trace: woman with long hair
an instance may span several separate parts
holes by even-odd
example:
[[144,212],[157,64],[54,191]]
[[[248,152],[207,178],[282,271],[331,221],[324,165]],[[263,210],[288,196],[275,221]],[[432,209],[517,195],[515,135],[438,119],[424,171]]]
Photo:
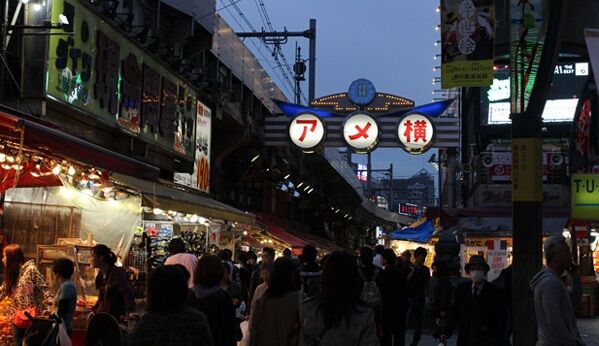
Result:
[[36,266],[33,260],[25,261],[24,253],[21,247],[17,244],[11,244],[4,247],[2,262],[5,269],[4,283],[2,286],[2,293],[10,298],[11,303],[10,312],[14,344],[21,345],[21,342],[30,322],[24,314],[24,311],[40,315],[44,309],[44,301],[49,298],[48,286]]
[[255,308],[252,312],[252,320],[250,332],[250,344],[253,346],[290,346],[303,345],[301,335],[300,302],[300,293],[295,290],[295,266],[291,259],[284,257],[277,259],[274,263],[267,290],[261,298],[257,300]]
[[328,257],[321,276],[321,291],[317,296],[306,301],[303,306],[303,335],[307,345],[332,345],[361,346],[379,345],[372,308],[361,301],[360,297],[363,284],[355,257],[346,252],[335,252]]
[[120,321],[127,313],[135,310],[135,305],[133,293],[128,284],[127,277],[125,270],[121,267],[116,267],[117,257],[106,245],[98,244],[92,248],[90,259],[92,267],[100,269],[96,278],[95,283],[99,293],[97,302],[92,309],[93,313],[108,313]]

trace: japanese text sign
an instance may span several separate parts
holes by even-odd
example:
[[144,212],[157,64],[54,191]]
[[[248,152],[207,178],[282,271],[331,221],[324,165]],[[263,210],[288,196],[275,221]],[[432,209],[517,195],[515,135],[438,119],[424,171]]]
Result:
[[495,14],[493,0],[482,0],[478,1],[468,0],[441,0],[441,28],[442,62],[441,70],[442,88],[465,87],[481,87],[491,85],[493,77],[493,56],[495,29]]
[[579,220],[599,220],[599,175],[595,174],[572,174],[571,195],[571,218]]
[[293,143],[305,152],[314,152],[325,139],[325,130],[324,125],[320,118],[312,114],[304,113],[295,117],[291,122],[289,126],[289,135]]
[[543,200],[542,174],[541,161],[541,140],[536,138],[520,138],[512,140],[512,201],[518,201],[531,202]]
[[398,137],[403,149],[411,154],[420,154],[427,150],[432,144],[434,132],[434,127],[429,118],[421,114],[416,113],[412,113],[401,119],[398,126]]
[[359,112],[351,115],[346,119],[343,128],[343,136],[347,144],[351,148],[357,153],[367,153],[373,150],[378,143],[379,137],[379,128],[375,119],[369,114]]
[[76,0],[52,0],[52,22],[58,22],[60,13],[67,17],[69,24],[65,25],[65,31],[75,32],[74,36],[50,35],[46,83],[46,93],[50,97],[92,114],[104,123],[118,124],[120,128],[136,135],[146,142],[159,145],[165,149],[182,155],[190,159],[194,158],[195,127],[196,123],[196,91],[129,39],[103,21]]

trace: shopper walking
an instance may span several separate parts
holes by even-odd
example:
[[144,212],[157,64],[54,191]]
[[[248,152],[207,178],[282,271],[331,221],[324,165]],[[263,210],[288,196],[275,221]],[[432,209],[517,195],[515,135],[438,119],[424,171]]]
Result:
[[235,346],[238,340],[241,340],[241,331],[236,321],[235,310],[231,297],[222,289],[220,285],[224,275],[223,262],[216,256],[209,255],[200,257],[194,278],[195,282],[188,299],[188,305],[204,313],[208,320],[213,340],[215,346]]
[[249,298],[249,293],[251,278],[254,268],[256,261],[256,256],[253,252],[247,251],[249,252],[241,252],[239,256],[239,260],[241,263],[240,273],[241,285],[241,292],[242,300],[246,302],[247,306],[250,303]]
[[382,296],[379,288],[376,283],[380,270],[379,268],[373,265],[374,252],[372,248],[368,247],[362,247],[360,250],[359,260],[361,276],[363,280],[363,287],[361,295],[362,300],[373,309],[375,316],[375,321],[377,325],[377,329],[381,325],[382,311],[383,307]]
[[69,337],[72,335],[72,321],[76,309],[77,291],[75,286],[71,279],[74,269],[74,262],[67,258],[62,258],[54,261],[52,269],[55,279],[60,285],[54,299],[54,306],[56,310],[56,315],[62,319],[64,326]]
[[314,297],[319,293],[320,287],[320,279],[322,271],[322,267],[316,263],[317,251],[315,247],[311,245],[306,245],[302,250],[302,257],[304,261],[299,270],[301,286],[301,290],[305,298]]
[[457,287],[444,334],[440,339],[445,343],[457,325],[458,331],[457,346],[499,346],[504,344],[505,327],[506,321],[504,296],[502,290],[497,286],[487,281],[486,277],[490,267],[482,256],[476,255],[471,257],[468,263],[465,267],[465,271],[470,275],[472,281],[462,283]]
[[381,290],[383,308],[381,328],[382,326],[382,345],[387,346],[403,346],[405,343],[405,331],[406,323],[407,301],[406,295],[407,291],[407,280],[405,276],[399,269],[397,265],[397,257],[392,249],[385,249],[382,254],[382,259],[381,263],[384,269],[380,272],[377,282]]
[[234,263],[232,258],[233,254],[231,250],[227,249],[224,249],[219,252],[219,256],[223,262],[223,265],[228,268],[229,281],[232,282],[239,287],[241,284],[240,270]]
[[301,299],[300,293],[295,290],[293,279],[295,266],[290,258],[282,257],[277,259],[274,263],[269,285],[267,290],[261,298],[257,300],[255,308],[252,312],[252,321],[250,329],[250,344],[253,346],[296,346],[303,345],[301,334],[300,305]]
[[44,301],[49,297],[48,286],[36,266],[33,260],[25,261],[24,253],[21,247],[17,244],[11,244],[4,247],[2,261],[5,271],[4,278],[4,282],[2,286],[2,293],[8,296],[11,304],[9,308],[14,345],[20,346],[23,338],[27,329],[32,324],[24,313],[26,311],[33,315],[41,315],[45,308]]
[[259,285],[263,283],[263,280],[260,274],[260,267],[264,265],[272,264],[275,259],[275,250],[269,247],[264,247],[261,254],[261,263],[257,267],[252,274],[249,292],[249,301],[252,301],[253,296],[256,289]]
[[187,276],[183,274],[182,270],[172,265],[156,268],[151,274],[148,281],[148,306],[147,311],[141,318],[128,338],[128,345],[165,346],[173,345],[182,346],[214,346],[207,318],[203,313],[191,308],[185,304],[188,297]]
[[535,311],[538,328],[538,337],[537,346],[578,345],[585,345],[581,338],[577,326],[573,308],[569,294],[560,276],[571,265],[572,257],[568,246],[563,236],[553,236],[544,241],[544,251],[547,267],[541,270],[529,284],[534,292]]
[[419,246],[414,252],[415,263],[409,266],[407,277],[408,285],[408,300],[409,304],[408,313],[408,323],[414,330],[413,338],[411,344],[413,346],[417,345],[421,338],[422,331],[425,315],[425,301],[427,288],[430,278],[430,269],[424,265],[427,255],[427,250]]
[[346,252],[335,252],[328,257],[321,276],[321,290],[317,296],[309,299],[305,302],[302,309],[303,333],[307,345],[336,346],[340,345],[349,346],[374,346],[379,345],[373,311],[369,306],[363,303],[360,299],[363,283],[355,257]]
[[194,281],[194,274],[197,266],[198,260],[197,256],[187,253],[186,252],[185,244],[181,238],[173,238],[168,245],[168,251],[172,255],[165,260],[165,265],[172,265],[179,264],[186,268],[190,276],[188,283],[189,288],[193,287]]
[[106,245],[98,244],[92,248],[90,260],[92,267],[100,270],[95,280],[96,287],[99,291],[98,300],[92,309],[93,313],[99,313],[103,312],[111,315],[119,321],[123,319],[126,314],[135,310],[134,296],[128,284],[126,272],[124,268],[116,266],[117,257]]

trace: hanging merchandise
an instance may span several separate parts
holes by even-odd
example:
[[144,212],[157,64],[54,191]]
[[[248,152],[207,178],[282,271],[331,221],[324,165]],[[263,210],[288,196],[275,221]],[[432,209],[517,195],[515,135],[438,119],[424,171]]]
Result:
[[492,0],[483,0],[474,2],[470,0],[441,0],[441,28],[442,62],[441,70],[442,88],[465,87],[484,87],[492,84],[493,75],[495,8]]

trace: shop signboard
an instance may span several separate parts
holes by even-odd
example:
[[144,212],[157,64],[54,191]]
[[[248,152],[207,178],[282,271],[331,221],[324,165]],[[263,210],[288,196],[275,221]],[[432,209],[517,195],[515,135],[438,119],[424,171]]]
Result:
[[379,140],[379,127],[375,118],[371,115],[365,112],[357,112],[350,115],[345,121],[343,125],[343,137],[349,147],[357,153],[364,154],[374,150]]
[[196,90],[189,85],[141,48],[133,41],[101,19],[78,0],[53,0],[52,3],[51,22],[58,22],[61,14],[67,18],[69,24],[63,26],[65,31],[76,33],[72,36],[60,35],[52,35],[49,39],[48,58],[46,74],[46,96],[77,108],[90,114],[106,124],[118,126],[122,131],[138,137],[148,143],[155,144],[171,152],[176,153],[191,160],[194,156],[193,146],[195,137],[196,109]]
[[442,55],[441,76],[442,88],[467,87],[482,87],[491,85],[493,77],[494,37],[495,15],[494,0],[481,0],[477,1],[469,0],[441,0],[441,33]]
[[416,113],[411,113],[413,114],[406,115],[399,123],[397,131],[399,140],[403,149],[410,154],[420,154],[428,150],[432,143],[434,134],[434,127],[432,121],[424,115]]
[[212,110],[198,100],[196,106],[197,111],[195,145],[195,155],[194,170],[192,174],[184,173],[174,173],[174,182],[183,185],[208,193],[210,192],[210,175],[211,163],[210,159],[211,145],[211,128]]
[[307,153],[315,151],[322,143],[325,139],[325,129],[324,124],[318,116],[308,113],[303,113],[296,116],[291,122],[289,126],[289,136],[293,143]]
[[583,220],[587,221],[594,220],[599,220],[599,175],[595,174],[573,174],[571,184],[571,218],[577,220]]
[[488,273],[488,280],[492,281],[497,278],[500,274],[502,270],[508,266],[508,258],[507,241],[503,240],[487,240],[487,247],[488,251],[487,254],[487,261],[490,267],[490,271]]

